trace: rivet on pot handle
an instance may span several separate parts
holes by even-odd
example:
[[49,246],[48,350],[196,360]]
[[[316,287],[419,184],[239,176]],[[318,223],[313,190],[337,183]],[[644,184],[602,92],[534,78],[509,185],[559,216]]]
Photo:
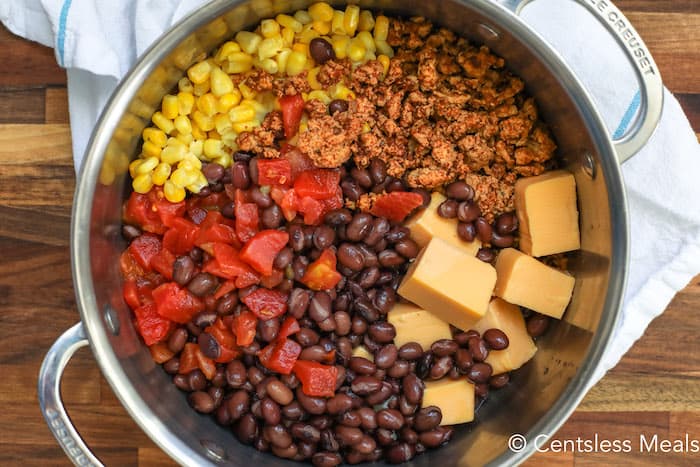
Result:
[[[575,0],[590,11],[606,28],[616,39],[626,52],[641,84],[641,117],[635,127],[626,135],[614,142],[619,161],[621,164],[634,155],[644,146],[655,130],[661,117],[664,97],[663,86],[659,70],[648,49],[635,29],[621,11],[608,0]],[[535,0],[495,0],[500,4],[516,14],[520,14],[525,5]]]
[[72,462],[76,465],[102,467],[102,464],[86,445],[74,427],[64,408],[60,393],[60,383],[63,372],[69,360],[76,351],[89,343],[84,331],[82,323],[77,323],[61,335],[54,343],[44,359],[39,373],[38,384],[38,397],[42,413],[50,430]]

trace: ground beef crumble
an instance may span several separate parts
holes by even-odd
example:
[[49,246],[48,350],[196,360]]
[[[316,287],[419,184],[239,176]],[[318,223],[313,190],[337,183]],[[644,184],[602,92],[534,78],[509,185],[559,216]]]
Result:
[[[492,220],[494,215],[513,209],[513,187],[516,177],[538,175],[551,166],[556,146],[545,126],[539,120],[534,100],[523,93],[524,83],[506,69],[504,59],[493,55],[486,46],[478,47],[444,29],[436,28],[422,17],[409,20],[392,20],[387,42],[396,50],[386,73],[380,61],[372,60],[354,68],[348,60],[330,60],[321,67],[316,79],[326,89],[342,82],[356,94],[347,111],[329,115],[325,104],[317,100],[308,101],[305,108],[308,117],[307,130],[299,133],[297,145],[318,167],[336,167],[351,159],[360,167],[366,167],[373,157],[386,161],[390,176],[404,179],[412,187],[435,188],[460,178],[474,187],[477,201],[488,220]],[[241,149],[268,157],[277,157],[282,118],[276,115],[251,132],[240,134],[238,143]],[[278,96],[310,92],[306,72],[292,78],[273,78],[263,72],[247,80],[253,89],[271,89]]]

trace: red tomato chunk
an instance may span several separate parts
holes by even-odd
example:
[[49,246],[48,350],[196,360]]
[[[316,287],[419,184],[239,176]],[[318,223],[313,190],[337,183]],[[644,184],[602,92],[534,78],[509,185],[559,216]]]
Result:
[[272,289],[258,288],[244,298],[242,300],[249,309],[259,318],[265,320],[278,317],[287,311],[287,295],[281,292]]
[[275,230],[265,230],[255,234],[244,246],[240,253],[240,259],[246,262],[258,272],[266,276],[272,274],[274,260],[277,255],[285,246],[289,240],[289,236],[287,232]]
[[335,393],[336,380],[338,371],[335,366],[325,365],[316,362],[303,360],[297,360],[294,366],[294,372],[297,377],[302,383],[302,392],[308,396],[319,397],[333,397]]

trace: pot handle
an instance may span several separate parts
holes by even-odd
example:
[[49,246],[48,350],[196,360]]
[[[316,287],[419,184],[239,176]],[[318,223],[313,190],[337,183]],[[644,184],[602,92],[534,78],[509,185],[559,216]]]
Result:
[[[638,152],[646,143],[654,132],[661,117],[664,98],[663,85],[659,70],[648,49],[630,22],[610,0],[575,0],[595,16],[616,39],[619,44],[627,54],[641,84],[640,95],[641,118],[629,132],[618,139],[613,140],[620,164],[624,162]],[[526,5],[534,0],[496,0],[496,2],[518,15]]]
[[87,446],[74,427],[65,410],[60,392],[61,377],[68,362],[74,353],[79,349],[89,344],[82,323],[77,323],[60,336],[51,347],[45,357],[40,370],[38,380],[38,398],[42,413],[50,430],[71,461],[76,465],[102,467],[103,465]]

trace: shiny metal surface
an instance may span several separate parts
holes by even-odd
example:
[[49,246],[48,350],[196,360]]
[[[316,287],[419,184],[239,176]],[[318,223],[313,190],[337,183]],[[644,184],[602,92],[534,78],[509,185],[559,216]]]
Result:
[[[628,253],[626,202],[615,149],[587,93],[556,53],[533,31],[503,6],[488,0],[451,0],[428,2],[417,0],[367,0],[358,2],[363,7],[398,14],[421,15],[488,46],[507,60],[508,66],[525,80],[558,142],[559,153],[578,183],[582,247],[571,263],[577,278],[573,299],[565,319],[537,344],[541,348],[533,361],[516,374],[511,385],[495,394],[477,413],[478,424],[458,429],[454,440],[445,447],[415,459],[411,465],[451,465],[517,465],[533,451],[535,437],[552,435],[577,405],[611,335],[621,303]],[[138,424],[168,454],[182,465],[248,465],[255,462],[273,466],[293,464],[239,444],[231,434],[208,417],[195,414],[164,372],[156,366],[131,325],[130,312],[122,300],[117,258],[124,246],[119,234],[121,204],[128,185],[126,170],[129,160],[134,157],[140,134],[164,94],[170,90],[189,65],[242,28],[252,26],[262,18],[307,7],[310,0],[215,0],[183,20],[147,51],[112,96],[91,138],[75,195],[71,239],[74,284],[83,324],[95,357],[118,398]],[[506,441],[512,433],[523,433],[529,447],[517,453],[507,449]],[[593,161],[596,177],[589,176],[591,168],[583,161]],[[111,307],[108,327],[103,313]]]

